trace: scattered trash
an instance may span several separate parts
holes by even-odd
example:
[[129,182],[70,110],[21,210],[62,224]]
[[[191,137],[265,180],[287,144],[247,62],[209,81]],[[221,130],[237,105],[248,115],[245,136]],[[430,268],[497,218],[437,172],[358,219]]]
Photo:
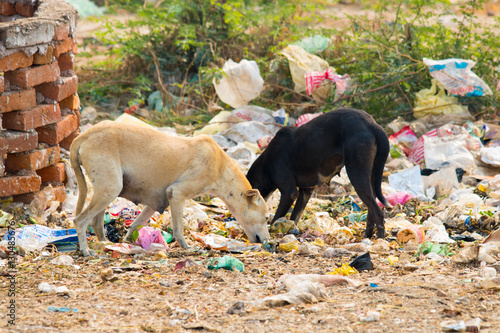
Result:
[[176,263],[174,270],[175,271],[189,267],[200,265],[189,258],[185,258]]
[[349,264],[345,263],[341,265],[341,267],[336,268],[331,272],[327,274],[332,275],[339,275],[348,276],[353,274],[357,274],[359,272]]
[[219,80],[214,79],[213,82],[216,92],[220,99],[225,103],[235,108],[241,107],[248,104],[253,99],[259,96],[263,88],[264,81],[260,75],[260,71],[256,62],[244,59],[237,63],[229,59],[224,65],[222,69],[226,75]]
[[73,265],[74,261],[72,257],[68,255],[61,255],[51,260],[50,263],[53,264],[63,266],[69,266]]
[[368,270],[372,270],[374,268],[373,264],[371,260],[371,257],[369,252],[366,253],[361,255],[355,258],[349,265],[351,267],[357,270],[358,271]]
[[244,272],[244,264],[238,259],[227,255],[221,258],[209,258],[207,262],[208,262],[208,269],[213,270],[217,270],[221,268],[223,268],[229,270],[234,271],[235,269],[241,272]]
[[[22,248],[26,252],[39,251],[49,244],[54,244],[54,245],[71,243],[76,244],[78,240],[76,229],[53,229],[40,225],[30,225],[15,230],[15,241],[16,247]],[[1,239],[6,240],[10,234],[7,234]]]
[[434,60],[426,58],[423,58],[423,62],[429,67],[430,74],[443,85],[449,94],[461,96],[476,96],[491,95],[492,93],[491,89],[487,86],[485,82],[470,70],[475,64],[475,62],[471,60],[456,59]]
[[60,307],[49,306],[47,310],[47,312],[78,312],[80,311],[76,308]]
[[427,241],[419,245],[416,254],[421,254],[426,255],[430,253],[435,253],[439,255],[447,256],[450,255],[454,255],[454,253],[450,251],[447,244],[442,244],[434,243],[430,241]]
[[367,311],[366,314],[359,317],[359,321],[364,322],[375,322],[380,320],[380,313],[376,311]]
[[245,243],[234,239],[227,238],[223,236],[215,234],[210,234],[206,235],[201,233],[193,232],[191,230],[191,235],[198,241],[202,243],[204,247],[208,247],[212,249],[217,250],[226,251],[234,253],[241,253],[247,251],[259,251],[263,249],[262,244]]
[[160,244],[164,246],[163,250],[168,250],[167,241],[163,237],[161,230],[155,229],[151,227],[144,226],[139,228],[134,231],[134,235],[132,237],[134,241],[134,244],[139,245],[146,250],[150,250],[149,249],[153,243]]
[[43,282],[38,285],[38,289],[42,292],[49,293],[65,293],[69,292],[69,289],[65,286],[59,286],[57,287],[46,282]]

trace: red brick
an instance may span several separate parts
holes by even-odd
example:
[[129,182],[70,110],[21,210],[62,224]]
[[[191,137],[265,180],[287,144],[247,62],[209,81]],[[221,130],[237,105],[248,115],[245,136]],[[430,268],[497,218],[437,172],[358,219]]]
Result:
[[5,81],[4,77],[1,74],[0,77],[0,94],[3,94],[4,91]]
[[7,129],[23,131],[55,123],[61,119],[61,111],[58,104],[54,104],[52,105],[39,105],[34,108],[12,112],[5,113],[3,116],[3,127]]
[[36,130],[38,133],[38,138],[39,142],[43,142],[54,145],[57,144],[67,137],[79,128],[79,125],[77,116],[73,114],[68,114],[62,118],[59,122],[45,126],[37,128]]
[[16,10],[15,5],[10,3],[6,1],[2,1],[0,0],[0,14],[7,16],[11,16],[15,14],[16,14]]
[[68,38],[60,42],[55,43],[55,46],[54,55],[57,59],[62,54],[67,52],[72,51],[76,54],[78,53],[77,46],[76,42],[70,37],[68,37]]
[[58,61],[61,72],[68,70],[74,70],[74,60],[75,56],[73,52],[66,52],[68,53],[64,53],[59,56]]
[[24,109],[31,108],[36,106],[36,94],[35,89],[27,89],[27,90],[8,92],[4,92],[0,97],[0,113],[7,112]]
[[36,65],[42,65],[52,63],[53,57],[53,53],[54,49],[53,46],[48,46],[48,47],[45,54],[40,54],[39,52],[35,53],[33,63]]
[[15,85],[24,88],[28,88],[36,86],[44,83],[56,81],[60,76],[60,70],[57,62],[53,62],[55,63],[50,64],[19,69],[14,71],[10,71],[5,73],[5,78],[9,81],[11,85]]
[[34,16],[35,8],[28,3],[18,2],[16,2],[16,10],[18,14],[27,17],[32,17]]
[[4,177],[0,178],[0,197],[6,197],[25,193],[34,192],[39,190],[41,185],[41,181],[40,177],[33,172],[27,175],[16,175]]
[[80,108],[80,102],[78,94],[76,93],[59,102],[60,108],[62,109],[79,110]]
[[68,38],[70,30],[70,26],[69,22],[65,21],[63,22],[58,22],[56,27],[55,29],[55,33],[54,40],[64,40]]
[[0,155],[8,153],[17,153],[34,149],[38,146],[38,133],[35,131],[24,132],[12,131],[5,130],[0,133]]
[[64,99],[77,92],[78,84],[78,78],[76,75],[71,77],[62,77],[60,83],[45,83],[40,85],[36,87],[36,92],[41,93],[45,97],[58,102]]
[[50,200],[46,203],[46,208],[50,207],[52,201],[58,201],[61,203],[66,200],[66,190],[63,184],[50,183],[44,184],[42,183],[40,191],[13,196],[13,202],[22,202],[26,204],[30,204],[38,195],[42,194],[43,190],[49,185],[53,187],[54,199]]
[[8,154],[5,162],[5,166],[7,171],[13,173],[25,169],[34,170],[38,170],[49,166],[59,162],[60,158],[60,149],[58,145],[53,147],[45,148],[32,150],[32,151],[14,154]]
[[42,169],[36,171],[39,176],[41,177],[42,181],[42,183],[51,182],[56,182],[63,183],[66,181],[65,164],[62,162],[60,162]]
[[78,129],[63,140],[59,143],[60,148],[64,149],[69,151],[70,149],[71,144],[76,137],[80,134],[80,130]]
[[34,56],[29,56],[31,57],[26,56],[24,52],[18,52],[16,53],[15,53],[0,59],[0,72],[4,72],[19,69],[17,68],[22,68],[31,66],[33,63]]

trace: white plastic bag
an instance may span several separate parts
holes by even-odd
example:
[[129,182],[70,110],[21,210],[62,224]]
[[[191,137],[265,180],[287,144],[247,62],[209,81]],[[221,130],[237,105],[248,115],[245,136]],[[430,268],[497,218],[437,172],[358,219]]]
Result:
[[423,61],[429,68],[431,76],[440,82],[445,88],[449,94],[461,96],[476,96],[491,95],[492,91],[485,82],[470,70],[475,64],[475,62],[471,60],[456,59],[456,58],[441,60],[436,61],[428,58],[423,58]]
[[445,138],[439,137],[432,137],[424,136],[424,155],[426,167],[432,169],[439,169],[443,163],[448,162],[453,166],[460,167],[465,170],[469,171],[475,168],[475,164],[474,157],[467,148],[466,135],[458,135],[453,137],[449,137],[450,141]]
[[238,108],[248,104],[250,101],[259,96],[263,88],[264,81],[261,76],[258,66],[256,62],[243,59],[240,63],[236,63],[230,59],[223,65],[223,70],[227,76],[225,76],[217,83],[216,79],[212,80],[217,94],[223,102],[235,108]]

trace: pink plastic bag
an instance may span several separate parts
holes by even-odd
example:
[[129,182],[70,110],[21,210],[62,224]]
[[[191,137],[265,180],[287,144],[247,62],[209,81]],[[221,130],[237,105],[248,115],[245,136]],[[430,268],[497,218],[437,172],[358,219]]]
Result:
[[402,129],[395,133],[390,136],[389,139],[393,142],[403,151],[406,156],[409,156],[410,152],[412,149],[413,145],[417,142],[417,138],[415,134],[411,129],[410,126],[406,126],[402,128]]
[[139,245],[146,250],[148,250],[152,243],[156,243],[163,244],[167,250],[168,247],[166,242],[162,236],[161,230],[146,226],[139,229],[138,230],[139,235],[137,239],[134,244]]

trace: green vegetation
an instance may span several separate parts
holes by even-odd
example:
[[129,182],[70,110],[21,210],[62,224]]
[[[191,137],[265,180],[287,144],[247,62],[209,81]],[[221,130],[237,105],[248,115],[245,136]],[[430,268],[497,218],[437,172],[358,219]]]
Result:
[[[262,76],[268,84],[260,97],[251,102],[272,109],[283,107],[292,115],[297,116],[305,107],[309,111],[328,110],[341,106],[351,106],[369,111],[379,122],[387,122],[399,115],[410,116],[415,93],[431,86],[428,68],[422,62],[423,57],[435,59],[457,58],[472,59],[478,63],[472,70],[494,90],[497,81],[500,62],[500,41],[493,31],[500,31],[500,20],[493,26],[480,26],[475,14],[485,4],[482,0],[468,1],[460,7],[451,27],[443,23],[443,19],[451,16],[445,1],[403,0],[399,5],[389,1],[365,1],[364,5],[375,11],[377,17],[370,19],[359,16],[350,16],[350,23],[341,30],[328,27],[324,22],[328,12],[328,3],[323,1],[257,0],[173,0],[152,2],[132,0],[108,0],[110,11],[126,10],[136,18],[125,24],[110,20],[106,23],[107,31],[98,35],[97,45],[104,46],[108,56],[106,62],[93,64],[93,69],[85,69],[93,75],[84,75],[80,89],[81,97],[88,103],[109,103],[111,98],[119,98],[120,109],[144,99],[158,89],[165,109],[155,113],[155,121],[166,124],[176,121],[182,123],[203,123],[213,115],[209,106],[215,103],[227,108],[216,96],[211,80],[222,75],[220,68],[228,58],[238,62],[244,58],[258,62]],[[334,94],[324,103],[294,92],[287,59],[278,53],[282,48],[303,38],[316,34],[331,38],[331,46],[316,55],[326,60],[340,74],[348,74],[354,81],[354,88],[339,100],[333,101]],[[490,114],[499,107],[499,96],[497,91],[494,96],[461,99],[473,113]],[[187,108],[189,117],[183,117]],[[93,56],[84,51],[83,56]],[[444,5],[436,9],[437,3]]]

